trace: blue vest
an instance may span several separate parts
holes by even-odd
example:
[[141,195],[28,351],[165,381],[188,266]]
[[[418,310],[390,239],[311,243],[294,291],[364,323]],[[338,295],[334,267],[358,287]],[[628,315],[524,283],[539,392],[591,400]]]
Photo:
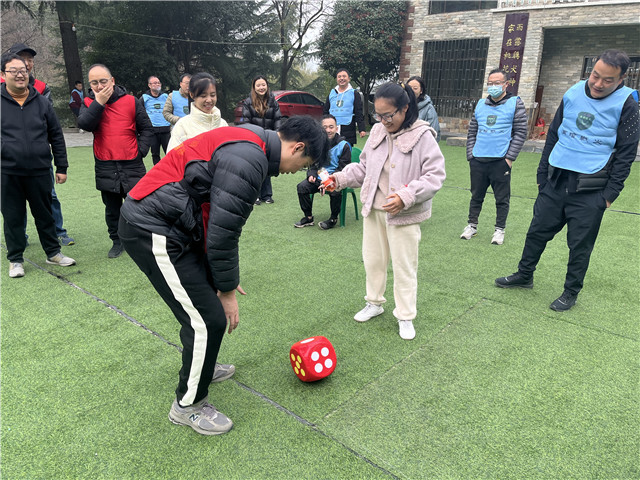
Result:
[[614,150],[623,105],[633,90],[628,87],[624,86],[602,99],[593,99],[588,97],[585,91],[585,81],[581,81],[569,89],[563,97],[563,120],[561,125],[558,129],[558,140],[549,157],[549,164],[555,167],[586,174],[590,174],[600,171],[607,163]]
[[352,118],[354,114],[354,105],[356,92],[354,89],[350,89],[343,93],[338,93],[335,88],[330,91],[329,97],[330,107],[329,111],[336,119],[338,125],[348,125],[352,122]]
[[173,114],[179,117],[183,117],[189,114],[189,105],[188,98],[183,97],[180,92],[177,90],[172,92],[172,96]]
[[157,97],[152,96],[147,94],[143,94],[143,100],[145,108],[153,126],[156,127],[163,127],[172,125],[164,118],[162,111],[169,94],[163,93]]
[[344,150],[344,146],[347,145],[350,151],[351,149],[351,145],[343,139],[337,145],[330,149],[329,154],[329,160],[330,160],[329,164],[326,168],[327,172],[330,174],[334,173],[338,167],[339,163],[340,157]]
[[475,117],[478,124],[478,128],[475,145],[472,152],[474,157],[479,157],[500,158],[505,156],[508,150],[512,137],[513,122],[516,109],[517,101],[519,97],[513,96],[503,103],[495,106],[486,105],[486,99],[480,99],[475,109]]
[[[79,94],[81,104],[83,102],[84,96],[83,92],[78,90],[75,87],[72,91],[72,93],[75,92]],[[71,95],[69,102],[68,102],[69,104],[74,103],[74,100],[72,96]]]

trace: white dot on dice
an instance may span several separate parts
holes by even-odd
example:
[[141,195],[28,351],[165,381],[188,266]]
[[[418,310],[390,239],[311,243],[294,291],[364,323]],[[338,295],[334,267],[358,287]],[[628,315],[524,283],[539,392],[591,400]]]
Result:
[[327,347],[323,347],[321,351],[322,355],[323,356],[325,357],[329,355],[329,349]]
[[311,353],[311,358],[313,361],[317,361],[319,358],[319,353],[315,351]]
[[315,370],[317,373],[321,373],[323,369],[323,367],[321,363],[317,363],[315,366]]
[[330,369],[332,367],[333,363],[331,359],[326,359],[324,363],[325,367],[328,369]]

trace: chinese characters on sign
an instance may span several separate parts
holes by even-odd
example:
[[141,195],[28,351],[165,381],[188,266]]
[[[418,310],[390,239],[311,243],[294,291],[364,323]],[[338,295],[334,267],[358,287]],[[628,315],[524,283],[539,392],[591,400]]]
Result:
[[525,45],[529,14],[527,13],[506,14],[502,47],[500,61],[500,66],[508,75],[508,86],[507,91],[515,95],[517,95],[521,71],[523,54]]

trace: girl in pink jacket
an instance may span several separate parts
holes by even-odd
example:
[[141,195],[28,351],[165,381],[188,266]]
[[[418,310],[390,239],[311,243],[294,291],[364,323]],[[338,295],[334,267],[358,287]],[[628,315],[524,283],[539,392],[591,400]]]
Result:
[[361,187],[361,194],[363,222],[363,257],[366,275],[366,306],[354,316],[355,321],[364,322],[383,313],[384,309],[388,262],[391,257],[394,279],[394,317],[398,320],[400,337],[408,341],[415,337],[413,321],[416,316],[418,255],[421,236],[420,223],[431,216],[431,200],[443,184],[445,177],[444,158],[435,139],[437,133],[425,122],[418,119],[418,110],[415,96],[411,88],[403,84],[387,83],[377,89],[374,102],[376,119],[381,121],[373,127],[358,163],[353,163],[331,176],[338,190]]

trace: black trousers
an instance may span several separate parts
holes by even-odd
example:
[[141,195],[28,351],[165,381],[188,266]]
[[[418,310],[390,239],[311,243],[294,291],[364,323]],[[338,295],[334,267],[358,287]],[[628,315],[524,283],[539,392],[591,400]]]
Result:
[[[312,217],[312,208],[313,200],[311,194],[319,193],[319,184],[309,182],[308,178],[297,184],[297,189],[300,206],[304,214],[308,217]],[[339,217],[341,208],[342,196],[342,192],[335,192],[329,192],[330,200],[331,218],[336,219]]]
[[272,188],[271,177],[267,176],[263,182],[261,186],[259,199],[262,201],[266,201],[267,200],[272,199],[273,192]]
[[488,187],[491,186],[494,194],[496,206],[496,218],[495,227],[504,229],[506,225],[506,220],[508,215],[510,202],[510,191],[511,169],[503,158],[493,162],[480,162],[475,159],[470,159],[470,169],[471,191],[472,197],[470,203],[469,210],[468,223],[477,225],[479,217]]
[[51,177],[48,170],[45,175],[33,176],[21,176],[1,173],[1,210],[4,222],[3,227],[8,252],[7,257],[10,262],[17,263],[24,263],[23,253],[26,247],[25,227],[26,205],[28,201],[30,210],[34,219],[41,245],[48,258],[60,253],[60,245],[56,233],[55,221],[52,212],[52,197],[51,193],[53,186]]
[[171,132],[154,132],[151,143],[150,148],[152,155],[152,160],[154,165],[158,163],[161,159],[160,154],[160,149],[161,145],[166,156],[168,144],[171,136]]
[[141,270],[149,279],[155,289],[172,311],[181,326],[180,337],[183,346],[182,363],[176,395],[178,402],[185,407],[198,402],[208,395],[208,389],[212,379],[219,350],[227,324],[225,313],[212,281],[202,242],[185,244],[176,238],[155,234],[138,227],[121,218],[119,233],[124,248]]
[[126,193],[121,189],[121,193],[117,193],[108,191],[101,191],[102,200],[105,206],[105,219],[110,239],[115,243],[119,243],[120,241],[118,233],[118,228],[120,216],[120,211],[125,198],[126,198]]
[[534,205],[533,217],[527,234],[522,256],[517,269],[525,276],[532,276],[539,260],[549,241],[567,224],[567,243],[570,251],[564,287],[565,291],[577,295],[583,287],[583,283],[588,267],[590,258],[599,230],[604,212],[606,208],[606,201],[601,191],[578,193],[567,193],[566,181],[559,181],[554,187],[550,182],[545,184],[539,193]]

